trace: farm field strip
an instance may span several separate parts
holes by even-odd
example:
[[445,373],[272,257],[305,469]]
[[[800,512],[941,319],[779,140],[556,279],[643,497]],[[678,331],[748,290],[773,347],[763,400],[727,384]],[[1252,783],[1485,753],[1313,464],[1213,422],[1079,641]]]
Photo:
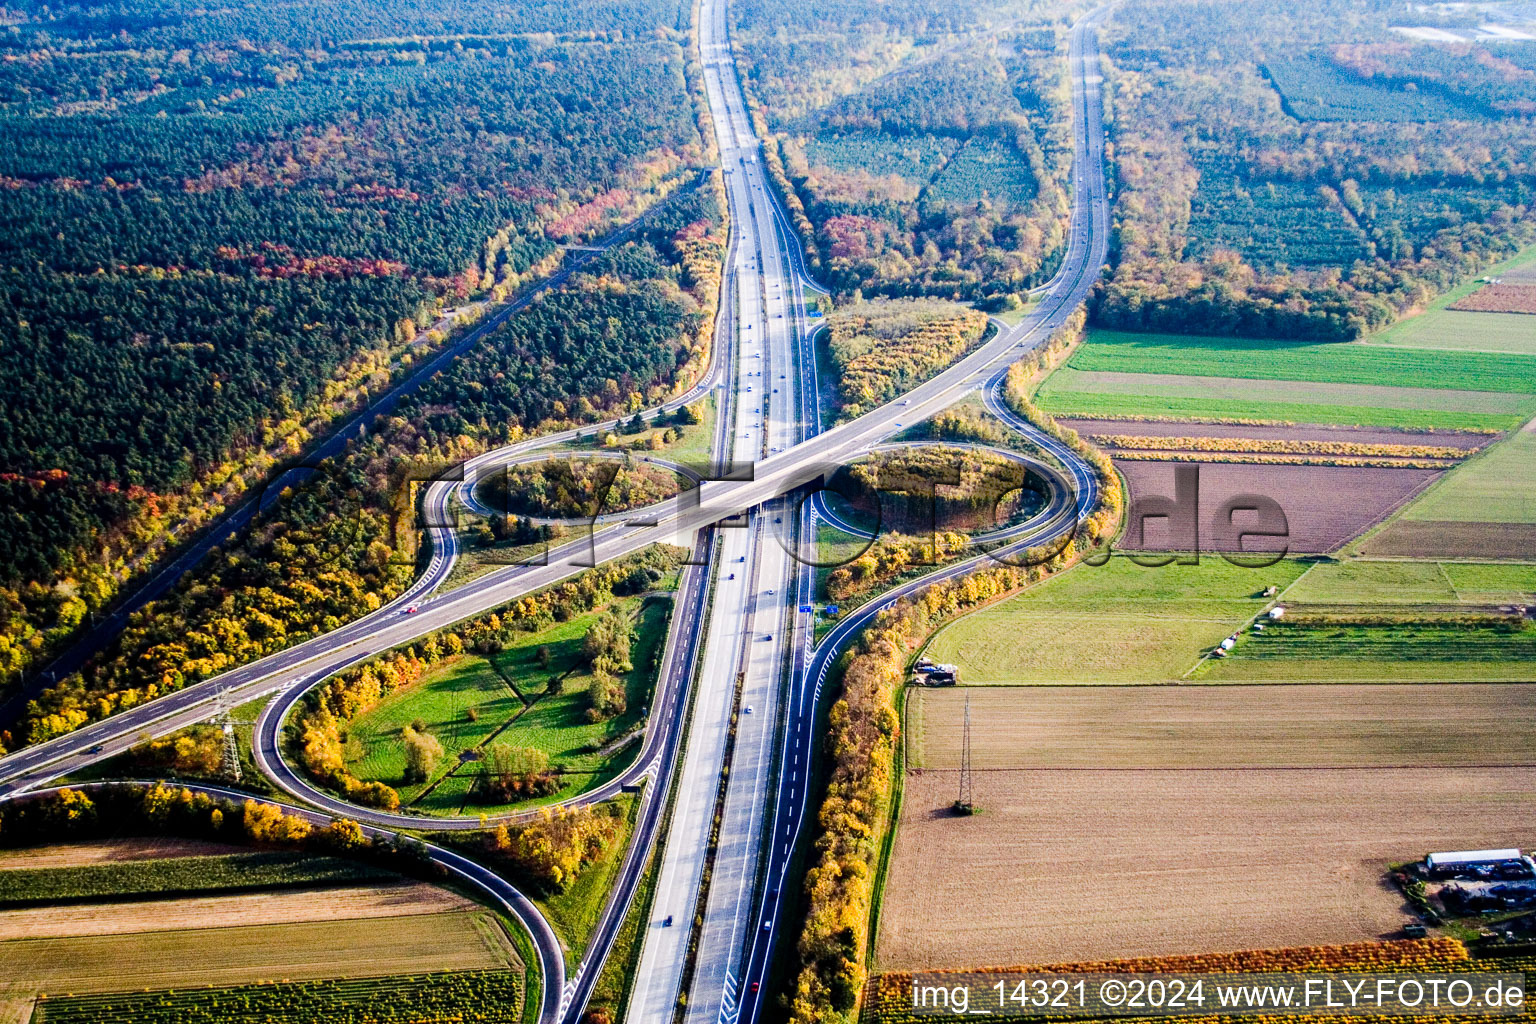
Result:
[[1300,401],[1236,400],[1217,397],[1170,397],[1162,393],[1146,394],[1138,391],[1148,383],[1132,381],[1132,394],[1055,389],[1049,381],[1038,397],[1041,406],[1059,418],[1084,417],[1100,422],[1134,423],[1137,428],[1166,421],[1184,426],[1204,421],[1246,422],[1257,421],[1266,424],[1326,424],[1367,428],[1401,428],[1423,431],[1498,433],[1518,426],[1526,418],[1520,413],[1489,414],[1435,410],[1431,408],[1379,408],[1348,404],[1322,404]]
[[1376,605],[1500,604],[1536,601],[1536,566],[1478,563],[1362,559],[1343,562],[1321,562],[1312,566],[1284,595],[1289,604]]
[[1172,366],[1180,367],[1186,375],[1395,388],[1536,394],[1536,356],[1457,351],[1431,352],[1416,349],[1262,339],[1219,338],[1200,336],[1139,334],[1096,329],[1068,360],[1068,367],[1081,371],[1157,374]]
[[15,868],[28,869],[44,869],[78,867],[98,864],[167,859],[188,856],[250,855],[250,848],[198,840],[167,837],[123,837],[96,842],[61,844],[0,851],[0,870]]
[[1448,307],[1453,310],[1494,313],[1511,313],[1528,315],[1536,312],[1536,284],[1510,283],[1490,283]]
[[975,799],[983,814],[953,818],[956,772],[930,771],[908,775],[880,919],[877,960],[883,970],[972,968],[988,964],[1055,962],[1373,940],[1397,934],[1407,920],[1401,895],[1382,881],[1387,864],[1419,857],[1428,850],[1536,845],[1536,768],[1406,768],[1249,771],[989,771],[976,774]]
[[472,910],[476,905],[464,897],[425,883],[404,882],[396,884],[324,891],[258,893],[152,901],[37,907],[0,911],[0,941],[9,940],[223,928],[247,925],[390,918]]
[[137,1024],[309,1024],[316,1021],[365,1021],[371,1024],[421,1024],[425,1022],[476,1021],[485,1024],[511,1024],[521,1021],[524,991],[522,975],[510,970],[441,972],[423,976],[331,980],[320,982],[284,982],[229,988],[127,993],[118,995],[53,997],[42,1001],[37,1024],[95,1024],[103,1020],[133,1021]]
[[1352,441],[1331,439],[1321,440],[1221,436],[1113,433],[1089,435],[1089,440],[1098,446],[1123,451],[1184,451],[1226,454],[1284,454],[1334,456],[1380,456],[1403,458],[1457,459],[1466,455],[1467,449],[1453,446]]
[[1412,521],[1399,518],[1388,523],[1356,545],[1359,553],[1369,557],[1393,558],[1486,560],[1496,558],[1530,562],[1536,549],[1536,524],[1439,521]]
[[1536,523],[1536,429],[1529,423],[1526,428],[1490,447],[1476,458],[1448,474],[1435,486],[1402,511],[1401,518],[1410,521],[1518,523]]
[[[1087,973],[1187,973],[1217,976],[1251,972],[1349,972],[1364,975],[1370,972],[1448,971],[1495,974],[1530,970],[1536,963],[1536,958],[1522,952],[1504,951],[1502,955],[1475,958],[1465,944],[1454,938],[1437,936],[1416,939],[1394,938],[1387,941],[1275,947],[1157,957],[1137,956],[1100,960],[965,969],[960,973],[978,975],[983,988],[989,987],[985,974],[1002,981],[1002,976],[1021,972],[1053,975]],[[877,976],[868,989],[864,1018],[874,1024],[920,1024],[933,1015],[913,1008],[914,972],[888,971]],[[1230,1024],[1253,1019],[1246,1010],[1219,1009],[1201,1018],[1207,1024]],[[1006,1021],[1039,1020],[1039,1014],[1023,1010],[996,1014],[991,1019]],[[1458,1016],[1461,1021],[1491,1024],[1500,1018],[1499,1010]],[[1368,1018],[1347,1013],[1322,1017],[1333,1022],[1360,1021]]]
[[1193,436],[1208,440],[1231,439],[1301,443],[1331,443],[1361,445],[1424,446],[1449,449],[1463,455],[1489,444],[1490,436],[1482,433],[1385,429],[1339,425],[1276,425],[1190,422],[1126,421],[1089,419],[1058,418],[1058,424],[1092,438],[1126,434],[1147,438],[1183,438]]
[[0,904],[20,905],[25,903],[122,898],[129,895],[179,895],[227,890],[279,889],[301,886],[342,885],[395,880],[398,876],[384,869],[349,859],[279,851],[247,852],[236,854],[86,864],[77,866],[35,868],[22,863],[0,872]]
[[964,707],[969,700],[973,727],[973,757],[976,768],[1061,770],[1342,768],[1436,766],[1536,766],[1536,686],[1517,684],[1413,685],[1339,685],[1325,689],[1302,685],[1261,685],[1241,687],[997,687],[919,689],[908,699],[922,719],[921,739],[908,745],[914,767],[951,770],[959,767]]
[[[1335,406],[1357,409],[1420,410],[1488,416],[1519,416],[1536,406],[1531,396],[1513,392],[1386,385],[1375,383],[1313,381],[1157,372],[1132,372],[1116,369],[1085,369],[1071,363],[1052,374],[1040,391],[1041,403],[1055,412],[1059,393],[1086,393],[1123,396],[1156,396],[1156,400],[1187,399],[1253,406],[1244,419],[1271,419],[1263,410],[1269,402],[1324,408]],[[1161,367],[1186,365],[1175,355],[1170,355]],[[1230,373],[1232,361],[1225,361],[1219,368]],[[1404,417],[1404,426],[1415,426],[1411,417]],[[1063,414],[1079,415],[1068,409]]]
[[10,980],[48,992],[93,993],[132,989],[244,984],[273,979],[317,979],[378,976],[450,970],[507,968],[515,956],[499,926],[488,912],[428,914],[390,924],[367,919],[141,933],[130,945],[114,934],[0,941],[0,959]]
[[1366,340],[1362,344],[1444,351],[1472,351],[1536,355],[1536,319],[1527,314],[1491,312],[1477,312],[1446,309],[1424,314],[1420,317],[1404,321],[1383,333]]
[[[1276,501],[1286,517],[1288,536],[1282,543],[1288,553],[1321,553],[1334,551],[1395,511],[1435,479],[1442,470],[1403,467],[1303,466],[1203,461],[1199,463],[1201,547],[1209,553],[1234,544],[1220,544],[1209,528],[1223,502],[1243,495],[1260,494]],[[1171,462],[1126,460],[1117,463],[1133,502],[1144,495],[1173,496],[1175,467]],[[1153,519],[1130,525],[1120,543],[1124,549],[1164,550],[1180,542],[1169,535],[1167,520]],[[1243,549],[1250,551],[1275,550],[1276,542],[1258,536]]]

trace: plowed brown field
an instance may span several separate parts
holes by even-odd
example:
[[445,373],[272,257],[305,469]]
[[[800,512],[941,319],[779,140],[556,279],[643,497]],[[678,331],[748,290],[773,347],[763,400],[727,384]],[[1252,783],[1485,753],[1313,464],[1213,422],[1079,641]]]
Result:
[[976,773],[975,798],[984,813],[957,819],[947,811],[956,794],[956,772],[931,772],[909,777],[879,925],[879,969],[954,968],[1346,942],[1394,935],[1409,918],[1399,894],[1382,882],[1387,863],[1422,856],[1427,850],[1536,845],[1536,769],[1413,769],[998,771]]
[[1447,307],[1454,310],[1486,312],[1536,313],[1536,284],[1522,282],[1489,284]]
[[[1393,512],[1437,477],[1441,471],[1416,469],[1195,463],[1200,469],[1199,513],[1202,551],[1234,550],[1235,546],[1218,544],[1210,525],[1218,509],[1229,499],[1244,494],[1260,494],[1278,502],[1286,517],[1289,530],[1288,550],[1292,553],[1331,552]],[[1132,502],[1144,496],[1174,496],[1175,463],[1161,462],[1118,461],[1116,465],[1127,481]],[[1175,545],[1164,520],[1150,519],[1144,536],[1139,523],[1132,522],[1119,546],[1129,550],[1166,550]],[[1245,551],[1274,550],[1277,542],[1263,538],[1250,538],[1245,545]]]

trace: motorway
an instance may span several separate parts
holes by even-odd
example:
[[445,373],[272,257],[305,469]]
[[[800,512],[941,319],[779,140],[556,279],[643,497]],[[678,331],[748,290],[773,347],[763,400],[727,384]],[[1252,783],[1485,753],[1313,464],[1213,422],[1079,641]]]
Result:
[[[835,628],[816,646],[812,629],[800,630],[795,639],[794,665],[787,702],[789,713],[779,758],[783,767],[772,809],[763,885],[754,919],[763,923],[753,930],[741,975],[742,995],[729,1018],[722,1016],[720,1024],[754,1023],[761,1013],[774,966],[773,955],[781,932],[791,941],[795,922],[785,918],[799,903],[785,896],[794,880],[789,875],[812,803],[810,757],[819,747],[817,713],[830,668],[856,635],[883,610],[929,586],[1014,557],[1025,549],[1068,537],[1099,503],[1099,482],[1095,471],[1061,442],[1014,413],[1003,398],[1007,366],[1023,355],[1016,350],[1040,345],[1086,297],[1108,255],[1109,216],[1104,167],[1104,136],[1096,30],[1111,8],[1107,4],[1082,17],[1071,29],[1069,61],[1074,116],[1073,202],[1067,253],[1034,312],[1009,331],[1002,330],[986,347],[1014,354],[966,381],[980,385],[987,410],[1054,459],[1069,473],[1076,514],[1066,518],[1048,517],[1039,529],[1016,537],[1003,548],[969,558],[887,592],[843,615]],[[809,605],[814,594],[814,570],[807,559],[796,582],[802,605]],[[808,535],[815,536],[816,503],[807,502],[803,514]],[[1064,492],[1053,486],[1052,505]],[[907,422],[921,422],[929,413],[908,418]]]
[[[665,406],[669,410],[714,389],[721,399],[716,453],[731,453],[733,469],[659,505],[592,528],[590,536],[554,547],[540,564],[505,566],[446,593],[436,593],[457,557],[455,496],[484,473],[594,428],[499,448],[466,464],[461,479],[435,481],[425,496],[432,555],[424,574],[394,603],[333,632],[0,760],[0,798],[31,790],[141,742],[208,718],[222,707],[280,693],[293,697],[339,670],[614,558],[663,542],[709,550],[713,557],[684,573],[650,727],[627,782],[648,776],[639,829],[596,935],[551,1018],[579,1016],[656,837],[673,767],[682,759],[652,922],[648,922],[633,1010],[653,1022],[669,1021],[681,988],[695,909],[704,913],[688,1017],[707,1024],[757,1018],[773,943],[783,928],[788,867],[809,807],[817,702],[834,657],[863,624],[894,600],[1025,546],[1070,534],[1078,517],[1058,518],[996,552],[947,567],[848,614],[814,649],[807,605],[811,570],[791,557],[800,536],[814,536],[814,505],[782,497],[823,483],[832,471],[980,388],[989,408],[1058,460],[1071,476],[1071,502],[1081,517],[1097,500],[1097,477],[1063,445],[1014,416],[999,399],[1006,367],[1043,342],[1082,301],[1103,263],[1108,229],[1094,31],[1103,8],[1073,26],[1070,62],[1075,120],[1073,211],[1066,255],[1034,311],[901,399],[824,432],[819,431],[809,333],[802,328],[806,279],[798,247],[765,177],[725,34],[725,0],[703,0],[699,44],[734,218],[715,357],[706,379]],[[314,789],[284,770],[274,739],[288,700],[270,703],[260,730],[262,767],[307,801]],[[718,850],[702,908],[697,909],[706,849],[728,755]],[[385,827],[406,825],[322,795],[324,811]]]
[[[627,1019],[670,1022],[683,986],[723,776],[727,779],[724,818],[717,837],[721,846],[749,843],[755,807],[741,808],[754,783],[763,786],[782,675],[782,640],[775,642],[783,616],[789,562],[782,507],[772,501],[720,533],[723,559],[716,569],[690,737],[659,872],[656,899],[643,933],[645,937]],[[700,16],[700,47],[706,91],[725,175],[733,232],[740,253],[729,269],[735,284],[738,360],[735,383],[738,411],[728,449],[733,463],[747,465],[789,448],[798,440],[799,413],[794,397],[800,379],[786,313],[786,267],[772,239],[773,205],[750,119],[723,47],[723,7],[704,3]],[[730,949],[730,902],[750,899],[751,880],[730,871],[731,860],[717,855],[705,900],[700,948]],[[725,977],[702,958],[688,993],[688,1019],[711,1019],[725,993]]]

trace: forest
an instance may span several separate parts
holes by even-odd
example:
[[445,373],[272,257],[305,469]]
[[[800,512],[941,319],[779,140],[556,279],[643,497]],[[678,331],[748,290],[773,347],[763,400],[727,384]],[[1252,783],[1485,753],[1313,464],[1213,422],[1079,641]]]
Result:
[[1068,202],[1064,187],[1071,151],[1065,82],[1065,6],[1044,0],[1023,4],[938,5],[929,3],[799,5],[771,2],[743,7],[738,16],[746,88],[771,136],[767,157],[799,227],[816,275],[839,294],[927,295],[1002,304],[1053,274],[1064,238]]
[[1121,10],[1107,28],[1108,118],[1117,199],[1112,274],[1092,296],[1093,319],[1102,325],[1131,329],[1340,341],[1360,338],[1425,305],[1429,299],[1536,240],[1536,228],[1528,215],[1536,182],[1536,137],[1531,119],[1536,80],[1530,55],[1511,46],[1412,44],[1389,31],[1381,6],[1363,2],[1231,7],[1194,0],[1160,0]]
[[[561,244],[587,242],[697,175],[705,150],[685,78],[687,7],[675,1],[490,3],[472,12],[434,0],[422,5],[281,3],[271,0],[213,10],[180,0],[126,6],[12,4],[0,31],[0,317],[0,497],[0,688],[40,662],[181,531],[190,531],[443,340],[442,311],[501,299],[558,265]],[[666,339],[612,338],[590,377],[566,381],[536,360],[519,370],[526,407],[481,411],[531,427],[587,397],[607,408],[606,381],[642,392],[665,385],[686,358]],[[659,338],[710,284],[710,243],[697,215],[660,240],[662,261],[682,258],[685,268],[655,287],[603,301],[634,306]],[[543,308],[551,324],[574,315],[586,300],[563,292]],[[648,255],[613,279],[650,278]],[[480,413],[452,433],[473,433]]]
[[332,629],[382,606],[413,578],[417,559],[413,485],[491,446],[531,434],[631,412],[642,402],[668,392],[703,365],[716,296],[706,290],[714,278],[699,265],[701,240],[719,238],[722,225],[718,177],[670,202],[631,240],[605,254],[553,292],[513,316],[448,370],[401,403],[390,417],[288,492],[235,541],[181,579],[171,593],[136,614],[117,640],[83,669],[30,701],[24,721],[8,735],[0,732],[0,748],[38,742]]

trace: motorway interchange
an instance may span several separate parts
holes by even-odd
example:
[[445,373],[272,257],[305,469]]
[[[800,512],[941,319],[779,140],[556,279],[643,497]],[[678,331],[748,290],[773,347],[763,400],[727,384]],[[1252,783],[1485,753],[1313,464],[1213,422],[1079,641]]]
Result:
[[[478,456],[455,479],[434,481],[423,496],[431,561],[405,593],[378,611],[331,633],[0,760],[0,799],[30,792],[143,741],[208,719],[224,707],[269,696],[253,736],[256,762],[312,821],[349,817],[376,833],[421,826],[422,818],[355,806],[318,789],[284,762],[279,740],[284,718],[304,692],[340,670],[606,561],[664,542],[690,547],[696,556],[682,575],[641,751],[627,772],[578,800],[589,803],[644,783],[634,838],[592,940],[570,973],[558,939],[534,905],[496,875],[436,846],[430,856],[525,925],[542,960],[542,1022],[578,1021],[661,833],[666,837],[627,1020],[655,1024],[671,1021],[681,994],[690,1023],[730,1024],[759,1017],[774,946],[796,922],[785,918],[793,852],[810,808],[817,705],[836,655],[882,608],[934,582],[964,574],[992,559],[1069,536],[1098,502],[1097,474],[1064,445],[1013,413],[1001,397],[1006,368],[1038,346],[1080,305],[1103,263],[1108,230],[1095,28],[1108,8],[1089,13],[1072,28],[1070,54],[1074,117],[1073,207],[1066,254],[1035,309],[1015,327],[997,322],[991,337],[954,365],[896,401],[829,430],[821,430],[812,332],[805,321],[806,290],[816,290],[767,174],[732,56],[725,0],[702,0],[698,45],[732,219],[712,367],[692,388],[644,416],[652,417],[716,394],[715,477],[649,509],[594,522],[589,536],[553,548],[541,564],[505,566],[447,593],[436,594],[458,557],[457,505],[474,510],[473,484],[505,466],[545,457],[545,450],[595,428],[541,437]],[[1057,463],[1036,462],[1052,492],[1045,512],[996,538],[1003,546],[950,565],[849,612],[820,643],[814,643],[812,538],[830,510],[811,494],[830,472],[978,390],[989,410]],[[432,828],[481,828],[476,818],[430,819]],[[704,888],[716,812],[721,822]]]

